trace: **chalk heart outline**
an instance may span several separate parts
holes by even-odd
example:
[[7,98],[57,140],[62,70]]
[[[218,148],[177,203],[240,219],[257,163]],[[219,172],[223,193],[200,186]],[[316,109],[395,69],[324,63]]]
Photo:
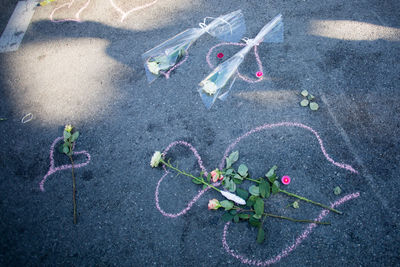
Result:
[[[63,170],[72,169],[72,164],[70,164],[60,165],[56,167],[54,159],[54,150],[57,143],[64,139],[64,137],[57,137],[53,142],[50,148],[50,152],[49,156],[50,162],[50,166],[48,171],[39,184],[40,188],[40,190],[44,192],[45,191],[44,186],[44,184],[49,176],[59,171]],[[91,158],[90,154],[87,151],[83,150],[81,151],[75,151],[74,150],[73,155],[80,155],[84,154],[86,157],[86,161],[78,164],[74,163],[73,167],[76,169],[88,165],[90,162]]]
[[[219,165],[219,169],[223,169],[225,165],[225,160],[229,154],[239,142],[255,133],[270,129],[281,127],[296,127],[307,130],[315,136],[326,159],[332,164],[340,168],[344,169],[353,173],[358,174],[358,171],[348,164],[340,163],[333,160],[326,151],[321,138],[315,130],[308,126],[301,123],[293,122],[281,122],[279,123],[262,125],[251,130],[239,137],[232,143],[228,147],[225,152]],[[275,263],[287,256],[299,246],[308,236],[317,225],[315,224],[310,224],[296,239],[293,243],[282,250],[278,255],[267,260],[251,260],[231,249],[227,243],[227,234],[230,223],[229,222],[224,225],[222,240],[222,244],[225,251],[233,257],[239,260],[244,264],[247,264],[261,266],[267,266]],[[210,187],[199,191],[191,201],[187,205],[184,209],[176,213],[169,213],[164,211],[161,207],[159,201],[159,192],[162,181],[166,178],[169,173],[165,166],[163,166],[164,174],[159,180],[156,187],[155,196],[156,208],[165,216],[171,218],[175,218],[185,214],[204,193],[210,189]],[[162,153],[163,157],[165,157],[170,149],[178,145],[183,146],[191,150],[197,161],[200,169],[204,172],[205,178],[208,174],[208,173],[203,164],[201,157],[195,148],[190,144],[184,141],[175,141],[168,146]],[[336,201],[335,203],[331,204],[331,208],[338,206],[352,199],[354,199],[360,196],[359,192],[347,195]],[[316,221],[320,221],[329,214],[329,210],[323,210],[315,220]],[[218,182],[213,184],[215,186],[222,184]]]
[[75,18],[69,18],[58,20],[54,20],[54,15],[56,12],[65,8],[68,10],[72,7],[75,1],[76,0],[71,0],[70,2],[62,4],[61,6],[57,7],[51,12],[50,16],[50,20],[57,23],[60,22],[73,21],[78,22],[82,22],[80,18],[80,14],[89,6],[91,0],[87,0],[85,3],[78,11],[75,15]]
[[157,3],[159,1],[157,0],[153,0],[153,1],[143,5],[139,6],[137,6],[127,11],[124,11],[121,7],[116,4],[115,4],[114,0],[109,0],[111,5],[112,5],[114,9],[122,15],[121,22],[123,22],[129,14],[135,11],[149,7]]
[[[227,45],[239,46],[243,47],[247,45],[243,43],[222,42],[210,48],[206,56],[206,60],[210,68],[213,69],[215,68],[214,64],[212,64],[211,59],[212,52],[217,48],[221,46],[229,46]],[[264,80],[264,75],[263,75],[259,77],[258,76],[256,80],[251,79],[245,75],[241,74],[237,69],[237,74],[240,79],[249,83],[256,83],[260,82]],[[258,45],[257,45],[253,47],[254,51],[254,55],[257,62],[258,68],[259,68],[257,72],[263,72],[263,68],[261,60],[258,53]]]

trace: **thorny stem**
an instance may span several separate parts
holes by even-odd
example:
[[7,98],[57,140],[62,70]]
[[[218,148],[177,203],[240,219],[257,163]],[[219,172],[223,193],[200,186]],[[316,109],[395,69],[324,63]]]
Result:
[[77,214],[76,209],[77,211],[76,204],[76,187],[74,171],[74,164],[72,156],[72,145],[70,145],[70,151],[71,155],[69,155],[69,156],[71,163],[72,169],[71,167],[72,172],[73,184],[73,221],[75,225],[77,222]]
[[170,164],[171,163],[166,162],[162,159],[159,161],[164,164],[166,166],[178,172],[179,173],[194,179],[199,182],[203,183],[205,185],[210,187],[219,192],[221,192],[221,190],[210,184],[206,182],[202,179],[192,175],[192,174],[186,172],[179,169]]
[[[277,215],[269,213],[263,213],[263,215],[267,217],[271,217],[276,218],[283,219],[295,222],[312,223],[324,225],[329,225],[332,223],[328,222],[324,222],[314,221],[310,220],[296,219],[289,217]],[[247,210],[239,208],[241,207],[234,206],[235,209],[239,211],[250,212],[255,212],[253,209]]]
[[[306,202],[308,202],[321,207],[325,209],[327,209],[338,214],[342,214],[344,213],[340,211],[327,206],[318,202],[313,201],[304,197],[294,194],[282,189],[279,189],[279,192],[297,198]],[[253,179],[249,178],[245,178],[245,179],[258,183],[260,183],[260,181]]]

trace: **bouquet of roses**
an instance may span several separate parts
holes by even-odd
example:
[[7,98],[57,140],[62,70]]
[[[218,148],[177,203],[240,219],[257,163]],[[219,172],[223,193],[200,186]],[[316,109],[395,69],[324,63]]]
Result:
[[[220,201],[214,198],[208,202],[208,209],[213,210],[217,210],[222,207],[226,212],[222,215],[222,220],[227,221],[233,221],[237,223],[241,221],[246,221],[252,226],[258,228],[257,243],[263,243],[265,234],[264,233],[263,224],[266,218],[275,218],[289,220],[295,222],[329,225],[329,222],[314,221],[305,219],[297,219],[265,212],[265,202],[273,195],[280,193],[305,201],[329,210],[338,214],[343,213],[325,205],[287,191],[280,188],[280,185],[276,175],[277,166],[274,166],[262,177],[255,179],[250,177],[249,171],[246,165],[240,164],[235,170],[234,165],[240,156],[238,151],[232,152],[226,159],[226,166],[223,170],[216,169],[204,177],[203,172],[198,176],[186,172],[171,164],[169,160],[164,160],[162,152],[156,151],[152,156],[150,164],[153,168],[157,167],[161,164],[175,171],[179,174],[189,177],[193,183],[203,186],[203,189],[209,187],[219,192],[225,199]],[[251,181],[253,184],[247,190],[241,187],[245,180]],[[291,179],[287,176],[282,176],[282,183],[288,184]],[[298,200],[291,205],[298,209]],[[225,190],[217,188],[222,184]]]
[[[184,62],[187,56],[189,47],[201,36],[206,33],[225,41],[239,41],[245,31],[245,24],[243,15],[240,10],[238,10],[216,18],[206,17],[203,23],[199,24],[200,28],[190,28],[180,33],[154,48],[146,52],[142,56],[149,84],[153,82],[160,74],[164,74],[168,78],[170,72]],[[214,19],[206,26],[206,20],[209,18]]]
[[226,98],[236,79],[237,75],[237,70],[239,66],[243,61],[246,54],[255,46],[262,42],[267,42],[274,43],[283,41],[283,28],[282,15],[279,14],[261,29],[261,30],[254,39],[244,39],[247,45],[237,53],[229,59],[216,67],[204,80],[200,82],[198,90],[205,106],[209,109],[216,100],[217,97],[222,100]]

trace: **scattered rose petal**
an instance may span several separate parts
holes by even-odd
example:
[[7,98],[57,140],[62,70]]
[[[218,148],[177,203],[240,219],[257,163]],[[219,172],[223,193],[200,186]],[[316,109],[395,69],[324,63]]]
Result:
[[258,77],[259,77],[263,76],[263,72],[259,71],[256,73],[257,78]]
[[223,59],[224,55],[223,53],[219,53],[218,52],[217,57],[221,59],[222,57]]

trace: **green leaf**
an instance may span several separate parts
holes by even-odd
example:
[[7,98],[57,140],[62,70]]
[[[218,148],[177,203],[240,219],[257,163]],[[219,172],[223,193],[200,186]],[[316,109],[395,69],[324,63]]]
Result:
[[[275,172],[278,167],[275,165],[274,166],[270,168],[270,169],[265,175],[266,177],[270,179],[272,177],[275,175],[276,176]],[[272,180],[271,182],[273,182]]]
[[226,177],[224,180],[224,187],[231,192],[235,192],[236,190],[236,185],[233,180],[230,179]]
[[314,111],[318,110],[319,109],[319,105],[317,103],[313,102],[311,103],[310,104],[310,109]]
[[237,187],[236,190],[237,195],[243,199],[246,200],[248,198],[249,194],[247,191],[241,188]]
[[250,215],[248,214],[239,214],[238,216],[242,219],[246,220],[250,218]]
[[71,137],[71,133],[68,132],[64,130],[63,134],[64,138],[64,140],[65,140]]
[[296,209],[300,208],[299,207],[299,202],[298,201],[294,201],[292,204],[292,207]]
[[202,188],[203,190],[207,188],[207,185],[203,184]]
[[206,178],[208,183],[210,184],[211,180],[211,176],[210,172],[207,176],[207,178]]
[[199,185],[204,184],[196,179],[192,179],[192,181],[194,184],[198,184]]
[[234,209],[230,210],[230,212],[231,215],[236,215],[237,213],[238,212]]
[[309,93],[308,92],[307,90],[303,90],[301,93],[302,96],[307,97]]
[[221,218],[224,222],[228,222],[232,220],[234,216],[232,215],[228,212],[227,212],[223,214]]
[[68,154],[69,152],[69,148],[65,146],[63,148],[63,153]]
[[233,218],[235,223],[238,223],[239,221],[239,216],[237,215],[235,215],[234,218]]
[[77,131],[73,133],[71,137],[71,142],[72,142],[76,141],[79,136],[79,132]]
[[243,180],[242,176],[238,175],[240,174],[236,174],[235,173],[234,178],[238,179]]
[[262,224],[261,223],[259,219],[255,219],[252,215],[249,219],[249,223],[251,226],[258,227]]
[[232,174],[233,173],[233,169],[231,168],[230,168],[226,170],[225,175],[228,176]]
[[259,186],[259,189],[261,197],[266,198],[268,198],[270,195],[270,187],[268,182],[261,178]]
[[242,184],[243,182],[243,180],[234,178],[233,181],[235,184]]
[[257,198],[259,197],[252,195],[251,195],[247,201],[246,204],[248,207],[252,207],[255,203]]
[[259,196],[260,192],[259,191],[259,187],[255,185],[251,185],[253,186],[250,186],[249,190],[250,194],[254,195],[255,196]]
[[341,194],[341,188],[338,186],[334,188],[334,194],[337,195]]
[[236,162],[238,160],[239,156],[239,152],[237,151],[233,152],[229,155],[229,158],[232,163],[232,164]]
[[225,208],[225,210],[230,210],[232,209],[234,205],[233,202],[226,200],[222,201],[220,203],[223,208]]
[[264,212],[264,203],[263,199],[259,198],[258,197],[254,205],[254,209],[256,214],[258,215],[262,215]]
[[262,215],[256,214],[255,214],[251,217],[254,217],[256,219],[261,219],[262,217]]
[[248,168],[246,165],[242,164],[241,164],[238,169],[238,173],[243,177],[246,177],[247,176]]
[[272,194],[275,194],[279,192],[279,183],[278,181],[274,181],[274,183],[272,185]]
[[307,97],[308,100],[310,101],[315,99],[315,97],[311,94],[310,93]]
[[258,230],[257,239],[257,243],[261,244],[262,243],[264,242],[265,238],[265,233],[262,226],[263,225],[259,226]]
[[303,99],[300,103],[301,106],[304,107],[308,106],[309,102],[309,100],[305,99]]
[[230,159],[228,158],[226,158],[226,168],[230,168],[232,165],[232,163]]

